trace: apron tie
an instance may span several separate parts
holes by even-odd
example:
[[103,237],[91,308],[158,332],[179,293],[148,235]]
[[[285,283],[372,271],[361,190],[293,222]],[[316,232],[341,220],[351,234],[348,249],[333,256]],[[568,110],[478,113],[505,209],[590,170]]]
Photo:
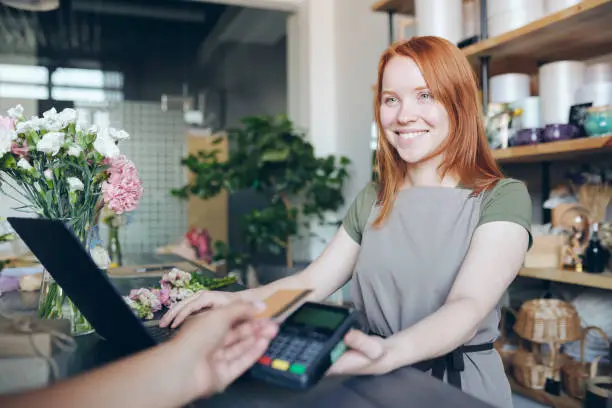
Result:
[[[493,342],[472,345],[467,345],[461,346],[447,354],[433,359],[422,361],[411,366],[423,372],[431,371],[433,376],[443,381],[445,372],[447,375],[447,379],[449,384],[459,389],[462,389],[461,375],[459,374],[465,369],[464,354],[467,353],[493,350]],[[369,335],[375,335],[381,337],[385,337],[370,331]]]
[[414,365],[418,370],[420,365],[424,365],[427,369],[422,371],[432,370],[432,375],[440,380],[443,380],[445,372],[447,373],[447,379],[449,384],[454,386],[459,389],[462,389],[461,375],[459,374],[465,369],[464,358],[464,354],[474,352],[493,350],[493,343],[482,343],[482,344],[462,346],[443,356]]

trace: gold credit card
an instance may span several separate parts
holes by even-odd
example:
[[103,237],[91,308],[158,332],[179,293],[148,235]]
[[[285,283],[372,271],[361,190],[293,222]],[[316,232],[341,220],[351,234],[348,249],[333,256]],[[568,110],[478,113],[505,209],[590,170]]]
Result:
[[275,320],[282,320],[301,305],[305,300],[306,296],[310,294],[313,291],[309,289],[284,289],[276,292],[264,300],[266,304],[267,308],[256,316],[260,318],[267,318]]

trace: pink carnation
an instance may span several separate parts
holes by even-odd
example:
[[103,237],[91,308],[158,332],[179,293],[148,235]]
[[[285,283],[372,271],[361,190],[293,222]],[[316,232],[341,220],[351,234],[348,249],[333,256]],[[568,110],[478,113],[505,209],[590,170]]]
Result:
[[29,149],[27,142],[24,139],[21,145],[18,141],[12,143],[11,149],[11,153],[12,153],[20,157],[25,157],[28,155]]
[[16,128],[14,128],[15,124],[13,119],[9,117],[6,117],[0,116],[0,128],[4,128],[8,129],[13,130]]
[[110,166],[107,171],[109,176],[108,180],[103,183],[102,190],[104,201],[110,210],[117,214],[128,212],[135,210],[143,194],[143,188],[135,165],[123,155],[111,159],[107,159],[106,163]]

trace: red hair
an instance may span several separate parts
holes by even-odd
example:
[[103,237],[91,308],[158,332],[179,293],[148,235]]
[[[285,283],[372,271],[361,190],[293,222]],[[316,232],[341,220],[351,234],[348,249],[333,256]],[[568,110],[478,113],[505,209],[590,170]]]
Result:
[[387,139],[380,118],[380,113],[383,75],[387,64],[394,56],[410,57],[418,66],[434,99],[442,104],[449,117],[449,135],[436,151],[420,161],[424,162],[444,152],[443,160],[438,169],[442,178],[449,173],[458,179],[461,185],[471,189],[475,195],[494,186],[503,176],[489,148],[484,127],[482,111],[478,96],[478,89],[476,76],[467,59],[457,47],[443,38],[431,36],[421,36],[391,45],[382,55],[379,63],[374,112],[379,135],[376,156],[376,169],[379,185],[378,202],[381,206],[381,210],[373,225],[379,226],[391,211],[396,194],[405,181],[408,167]]

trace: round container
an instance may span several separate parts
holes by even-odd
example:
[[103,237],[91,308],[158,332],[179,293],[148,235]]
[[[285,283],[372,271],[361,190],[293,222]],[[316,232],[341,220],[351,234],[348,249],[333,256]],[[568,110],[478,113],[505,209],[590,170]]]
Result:
[[511,103],[525,99],[530,96],[530,78],[528,74],[514,73],[509,73],[507,74],[495,75],[490,78],[491,100],[492,103]]
[[544,0],[544,9],[546,14],[551,14],[569,7],[579,4],[582,0]]
[[578,137],[579,133],[579,129],[575,126],[571,124],[550,124],[545,126],[542,138],[543,142],[550,142],[568,140]]
[[586,132],[588,136],[600,136],[612,134],[612,106],[608,105],[609,106],[592,107],[587,109],[587,113],[584,125]]
[[543,128],[528,128],[526,129],[522,129],[516,132],[514,136],[510,141],[511,146],[515,146],[532,145],[540,143],[543,141]]
[[582,332],[580,318],[571,304],[559,299],[533,299],[523,303],[519,311],[514,330],[521,338],[537,343],[544,344],[557,344],[579,340],[582,336]]

